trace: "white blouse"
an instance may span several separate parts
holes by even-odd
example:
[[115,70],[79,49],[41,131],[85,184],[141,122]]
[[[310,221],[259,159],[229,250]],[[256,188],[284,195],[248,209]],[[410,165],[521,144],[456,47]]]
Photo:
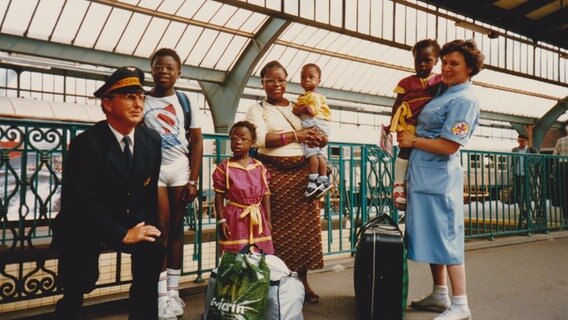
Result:
[[256,145],[260,154],[278,157],[303,156],[301,145],[295,141],[283,146],[274,148],[266,148],[266,133],[280,133],[289,132],[295,130],[302,130],[301,119],[292,113],[293,104],[291,103],[287,106],[274,106],[263,100],[263,101],[250,107],[246,114],[245,119],[256,126],[256,132],[257,136]]

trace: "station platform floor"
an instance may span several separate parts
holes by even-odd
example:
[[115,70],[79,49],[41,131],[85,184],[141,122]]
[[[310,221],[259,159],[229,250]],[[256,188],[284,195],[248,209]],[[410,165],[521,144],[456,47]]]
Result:
[[[481,320],[557,320],[568,319],[568,230],[548,233],[499,238],[492,240],[483,239],[466,241],[466,266],[468,299],[473,318]],[[329,261],[324,269],[311,272],[308,277],[312,287],[321,297],[320,302],[315,304],[305,302],[303,311],[305,320],[357,319],[353,283],[353,258]],[[409,261],[409,303],[429,293],[431,289],[431,279],[428,265]],[[183,298],[186,303],[185,314],[178,319],[189,320],[200,320],[204,304],[204,294],[205,284],[192,284],[189,288],[183,290]],[[86,312],[81,319],[116,320],[127,319],[127,312],[125,303],[115,303],[106,307],[86,308]],[[432,312],[418,311],[408,308],[405,320],[420,320],[433,319],[437,314]],[[48,319],[48,314],[41,316],[34,316],[33,319]]]

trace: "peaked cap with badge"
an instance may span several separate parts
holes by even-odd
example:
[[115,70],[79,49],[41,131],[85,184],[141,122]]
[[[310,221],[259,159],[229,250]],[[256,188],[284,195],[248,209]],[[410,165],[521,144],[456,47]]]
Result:
[[144,73],[141,69],[131,66],[126,67],[122,67],[115,70],[100,88],[94,92],[94,97],[101,98],[106,95],[112,93],[130,93],[145,92],[142,86],[144,79]]

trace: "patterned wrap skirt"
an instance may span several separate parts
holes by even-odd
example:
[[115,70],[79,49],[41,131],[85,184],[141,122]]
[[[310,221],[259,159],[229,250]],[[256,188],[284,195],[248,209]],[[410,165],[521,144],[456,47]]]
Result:
[[317,199],[303,197],[308,180],[309,168],[306,157],[272,157],[258,154],[257,158],[264,164],[271,176],[270,186],[271,194],[271,208],[272,236],[275,254],[283,260],[291,270],[296,271],[319,269],[323,267],[323,257],[321,231],[320,211]]

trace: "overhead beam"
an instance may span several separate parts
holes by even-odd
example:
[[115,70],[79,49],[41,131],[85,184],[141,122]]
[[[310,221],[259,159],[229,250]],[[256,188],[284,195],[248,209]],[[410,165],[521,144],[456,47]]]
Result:
[[545,6],[549,4],[558,1],[556,0],[531,0],[523,3],[512,9],[508,11],[507,16],[513,21],[517,20],[532,12]]
[[[329,88],[319,87],[318,92],[330,99],[339,100],[349,102],[382,106],[390,107],[394,104],[395,100],[394,98],[369,94],[347,91]],[[286,87],[287,93],[297,95],[303,94],[305,90],[298,84],[289,82]],[[262,89],[260,77],[255,76],[250,78],[247,84],[247,88]]]
[[568,24],[568,6],[567,6],[541,19],[545,20],[542,22],[543,27],[542,28],[543,35],[547,34],[551,32],[559,29]]
[[[11,53],[22,54],[78,63],[106,67],[114,69],[123,66],[135,66],[147,72],[150,72],[149,58],[138,57],[124,54],[107,52],[99,50],[40,40],[4,34],[0,34],[0,51],[5,51]],[[182,74],[186,75],[191,79],[199,81],[204,81],[216,83],[223,83],[226,76],[226,72],[205,68],[182,65]]]

